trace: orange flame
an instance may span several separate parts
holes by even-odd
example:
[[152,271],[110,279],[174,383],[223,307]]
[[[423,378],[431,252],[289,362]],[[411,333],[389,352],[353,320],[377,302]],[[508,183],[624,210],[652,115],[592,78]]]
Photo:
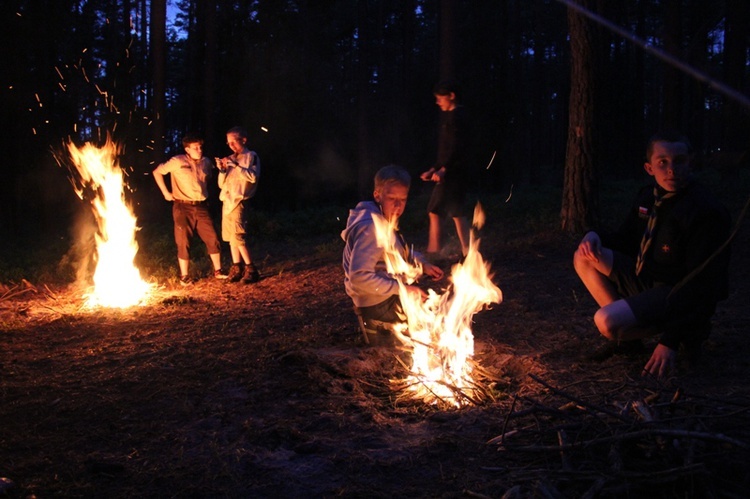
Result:
[[[125,200],[123,174],[117,163],[118,148],[109,138],[103,147],[99,148],[88,142],[80,149],[71,142],[67,148],[85,186],[90,186],[96,194],[91,202],[98,225],[96,236],[96,250],[97,256],[96,269],[93,276],[94,286],[93,292],[88,296],[87,305],[124,308],[140,303],[148,295],[151,285],[142,280],[140,273],[133,263],[138,249],[135,234],[138,229],[135,217]],[[83,198],[83,189],[75,188],[78,196]]]
[[[399,338],[411,351],[412,358],[411,375],[405,380],[414,397],[430,403],[444,401],[458,407],[473,399],[476,385],[472,376],[471,359],[474,353],[474,341],[471,326],[473,316],[487,305],[502,302],[502,292],[493,282],[489,264],[485,263],[479,251],[479,240],[472,231],[470,246],[464,261],[453,266],[451,276],[452,285],[440,295],[430,288],[427,301],[406,292],[405,284],[411,284],[421,272],[421,266],[404,258],[395,245],[395,222],[390,222],[379,216],[373,215],[379,243],[384,249],[387,268],[399,281],[401,303],[407,316],[407,324],[398,327],[404,334],[397,333]],[[474,214],[474,226],[480,228],[484,222],[484,213],[478,204]]]

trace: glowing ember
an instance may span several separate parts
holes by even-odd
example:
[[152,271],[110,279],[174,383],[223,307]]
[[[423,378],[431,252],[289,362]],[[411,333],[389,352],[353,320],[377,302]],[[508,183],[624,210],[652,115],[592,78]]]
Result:
[[[96,269],[93,276],[94,286],[93,292],[88,296],[87,305],[123,308],[138,304],[147,294],[152,286],[143,281],[133,262],[138,249],[135,239],[136,219],[126,202],[124,196],[123,174],[117,163],[118,148],[110,139],[101,149],[87,142],[81,149],[70,143],[68,147],[72,159],[80,175],[83,186],[91,188],[95,194],[92,205],[98,225],[96,236]],[[83,188],[76,188],[77,193],[83,200]]]
[[[463,262],[453,266],[451,276],[452,284],[442,295],[428,289],[428,299],[423,302],[420,297],[406,293],[405,284],[411,284],[420,273],[419,265],[405,260],[395,247],[396,233],[394,223],[374,215],[379,245],[385,249],[386,263],[389,272],[396,276],[400,284],[400,298],[409,323],[402,326],[402,333],[408,328],[408,336],[399,335],[402,342],[412,351],[411,373],[404,383],[413,392],[413,396],[429,403],[446,402],[458,407],[476,399],[477,387],[472,375],[471,359],[475,351],[471,323],[474,315],[489,304],[502,302],[502,291],[492,282],[489,265],[485,263],[478,249],[479,241],[472,231],[469,250]],[[478,228],[484,224],[484,214],[478,204],[474,214],[474,226]]]

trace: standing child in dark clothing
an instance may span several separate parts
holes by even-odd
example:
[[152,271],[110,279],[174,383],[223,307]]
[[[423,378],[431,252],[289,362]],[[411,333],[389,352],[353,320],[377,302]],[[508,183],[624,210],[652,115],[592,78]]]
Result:
[[622,227],[614,234],[604,235],[591,231],[584,236],[574,256],[574,267],[585,285],[601,308],[593,315],[598,331],[610,341],[589,359],[602,360],[614,354],[632,352],[642,347],[641,338],[661,334],[659,341],[643,371],[662,378],[674,367],[679,347],[682,343],[691,360],[696,360],[702,342],[710,333],[710,319],[718,302],[727,297],[729,250],[725,249],[715,254],[729,236],[730,218],[727,209],[692,178],[690,170],[691,150],[688,139],[674,132],[664,132],[652,137],[648,145],[645,169],[656,184],[642,190]]
[[[220,243],[216,234],[208,207],[208,181],[211,177],[212,167],[210,160],[202,155],[203,139],[193,134],[186,134],[182,140],[186,154],[176,155],[153,170],[153,176],[165,199],[173,202],[174,236],[176,243],[181,285],[192,285],[192,280],[189,274],[189,252],[190,240],[196,231],[205,244],[214,268],[214,277],[221,279],[228,277],[221,271],[220,254]],[[164,178],[169,173],[171,177],[171,191],[167,188]]]
[[437,158],[435,165],[420,175],[422,181],[436,182],[428,205],[429,221],[429,236],[427,250],[428,257],[436,256],[442,249],[442,240],[441,220],[445,217],[452,217],[460,241],[463,257],[469,252],[470,228],[466,211],[466,195],[469,181],[468,168],[468,144],[469,140],[465,109],[459,102],[459,88],[455,82],[445,81],[436,85],[434,92],[436,103],[441,110],[440,117]]
[[[374,184],[373,201],[362,201],[350,212],[345,229],[340,235],[346,243],[342,260],[345,277],[344,281],[346,293],[350,296],[358,313],[364,321],[364,327],[373,338],[377,338],[379,328],[373,324],[380,322],[389,324],[406,322],[399,296],[399,282],[387,272],[383,248],[378,246],[376,230],[373,215],[381,215],[389,220],[398,219],[403,213],[407,200],[411,181],[409,173],[402,168],[395,166],[385,166],[376,173]],[[414,255],[422,264],[422,273],[438,280],[443,276],[442,270]],[[417,286],[406,286],[410,293],[418,293],[426,297],[426,293]],[[401,239],[397,244],[403,253],[409,250]]]
[[[228,275],[230,283],[242,280],[245,284],[257,282],[261,277],[253,263],[246,239],[247,211],[247,202],[255,194],[260,174],[260,161],[258,155],[246,147],[247,139],[247,131],[241,127],[234,127],[226,133],[227,144],[234,154],[221,159],[217,159],[217,168],[219,169],[218,184],[221,189],[220,198],[223,202],[222,217],[222,238],[229,243],[233,263]],[[244,263],[244,270],[240,269],[240,263]]]

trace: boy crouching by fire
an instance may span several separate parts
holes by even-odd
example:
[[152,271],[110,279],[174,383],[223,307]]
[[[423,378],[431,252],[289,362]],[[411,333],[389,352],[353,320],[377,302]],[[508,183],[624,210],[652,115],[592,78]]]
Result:
[[[399,283],[386,269],[383,248],[378,246],[377,235],[373,214],[380,215],[395,223],[404,212],[412,179],[408,172],[399,166],[391,165],[382,168],[375,174],[373,201],[361,201],[350,212],[346,227],[340,235],[346,243],[342,260],[345,277],[344,281],[346,293],[351,297],[367,342],[371,344],[394,344],[390,330],[393,325],[406,322],[399,296]],[[443,277],[443,270],[425,260],[419,255],[413,255],[422,264],[422,272],[437,281]],[[406,285],[407,292],[420,294],[425,299],[427,294],[416,285]],[[409,250],[400,234],[396,243],[404,254]]]

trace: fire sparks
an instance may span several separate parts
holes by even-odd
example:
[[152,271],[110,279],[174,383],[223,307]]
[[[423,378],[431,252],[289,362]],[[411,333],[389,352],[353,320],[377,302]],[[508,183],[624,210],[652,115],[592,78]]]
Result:
[[[94,284],[93,292],[88,296],[87,305],[123,308],[138,304],[145,298],[152,285],[144,282],[133,262],[138,249],[135,239],[136,219],[124,198],[124,184],[122,171],[117,164],[118,148],[110,139],[101,149],[88,142],[80,149],[70,142],[68,150],[80,176],[82,185],[91,188],[95,194],[91,201],[98,228],[96,235],[96,267],[93,278]],[[83,188],[76,188],[77,193],[83,200]]]
[[[453,266],[451,276],[452,285],[441,294],[429,289],[427,301],[406,292],[405,284],[411,284],[421,272],[418,262],[411,262],[397,251],[395,222],[390,222],[381,217],[374,217],[379,244],[384,247],[388,271],[398,279],[400,286],[400,299],[407,317],[407,324],[399,326],[404,334],[395,333],[412,354],[409,377],[402,383],[412,392],[413,397],[429,403],[445,402],[457,407],[478,399],[479,390],[473,375],[472,359],[474,352],[474,341],[471,326],[473,316],[487,305],[502,302],[502,292],[492,281],[489,265],[484,261],[479,251],[479,240],[472,231],[469,251],[463,261]],[[474,226],[478,228],[484,224],[484,214],[478,204],[474,214]]]

